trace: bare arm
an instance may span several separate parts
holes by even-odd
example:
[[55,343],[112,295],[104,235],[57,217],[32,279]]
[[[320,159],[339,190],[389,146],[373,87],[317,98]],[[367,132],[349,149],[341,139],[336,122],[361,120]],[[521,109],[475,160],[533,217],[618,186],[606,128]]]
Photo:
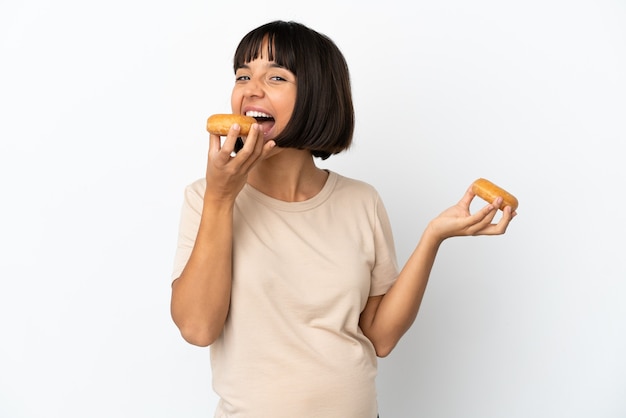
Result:
[[395,283],[386,294],[369,298],[368,302],[360,318],[360,326],[366,336],[372,341],[378,355],[383,357],[389,354],[400,339],[413,323],[417,315],[439,247],[444,240],[454,236],[497,235],[504,234],[514,214],[510,207],[506,207],[498,224],[491,224],[501,201],[500,197],[492,204],[486,206],[472,216],[469,212],[469,206],[475,194],[469,189],[459,203],[445,211],[429,223],[414,251],[401,271]]
[[172,286],[171,305],[171,314],[184,339],[194,345],[207,346],[213,343],[221,333],[229,310],[231,288],[232,270],[233,216],[235,198],[245,185],[248,172],[260,158],[274,146],[274,142],[263,143],[256,123],[251,129],[244,146],[235,157],[231,156],[237,136],[238,127],[232,128],[222,147],[218,135],[211,135],[207,168],[207,186],[204,197],[201,218],[196,239],[189,259],[179,278],[175,280]]
[[209,202],[205,199],[201,220],[196,240],[190,257],[180,277],[172,284],[171,314],[184,339],[194,345],[209,346],[220,334],[228,312],[230,299],[232,252],[232,205]]

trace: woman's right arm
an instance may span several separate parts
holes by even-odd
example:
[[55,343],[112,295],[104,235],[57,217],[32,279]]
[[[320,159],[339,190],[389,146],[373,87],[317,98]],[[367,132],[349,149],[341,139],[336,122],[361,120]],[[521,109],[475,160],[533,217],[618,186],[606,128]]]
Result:
[[230,299],[232,258],[232,223],[233,205],[210,202],[205,197],[198,233],[189,259],[180,276],[172,283],[171,314],[184,339],[191,344],[201,346],[209,346],[220,335],[228,312]]
[[206,177],[207,181],[200,221],[196,238],[189,258],[180,276],[172,283],[171,314],[184,339],[189,343],[200,346],[207,346],[213,343],[221,333],[229,310],[232,274],[233,212],[236,197],[246,183],[248,172],[260,158],[274,146],[273,141],[264,145],[261,134],[259,135],[258,126],[253,125],[244,145],[235,157],[231,157],[238,132],[238,127],[233,126],[222,147],[219,136],[211,134]]

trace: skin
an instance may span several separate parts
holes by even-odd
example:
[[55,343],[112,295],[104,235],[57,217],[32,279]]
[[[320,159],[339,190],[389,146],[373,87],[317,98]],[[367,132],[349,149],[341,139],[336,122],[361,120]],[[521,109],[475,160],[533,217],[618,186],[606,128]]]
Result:
[[[277,199],[292,202],[307,200],[316,195],[323,187],[328,174],[317,167],[309,151],[276,147],[272,139],[285,127],[291,116],[296,96],[295,75],[261,56],[237,71],[231,101],[232,113],[244,113],[249,110],[258,110],[275,117],[275,124],[254,124],[244,142],[244,146],[236,155],[232,155],[239,130],[238,125],[233,125],[223,144],[218,135],[210,135],[206,174],[207,186],[197,239],[186,267],[172,287],[171,311],[173,319],[185,340],[194,345],[209,346],[221,335],[229,308],[232,272],[233,212],[235,199],[246,183],[266,194]],[[383,357],[389,354],[416,318],[439,247],[444,240],[457,236],[499,235],[504,233],[515,214],[509,206],[505,208],[499,222],[492,223],[501,202],[500,197],[471,215],[469,208],[475,196],[470,186],[458,203],[443,212],[429,223],[394,285],[385,295],[370,297],[361,315],[359,324],[363,332],[373,344],[378,356]]]

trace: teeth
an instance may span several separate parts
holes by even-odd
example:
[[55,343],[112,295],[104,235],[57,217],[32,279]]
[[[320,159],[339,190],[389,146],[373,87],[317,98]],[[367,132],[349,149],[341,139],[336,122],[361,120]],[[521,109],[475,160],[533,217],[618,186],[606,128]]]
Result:
[[254,111],[248,111],[247,113],[246,111],[246,116],[254,117],[258,117],[271,118],[272,116],[268,114],[262,112]]

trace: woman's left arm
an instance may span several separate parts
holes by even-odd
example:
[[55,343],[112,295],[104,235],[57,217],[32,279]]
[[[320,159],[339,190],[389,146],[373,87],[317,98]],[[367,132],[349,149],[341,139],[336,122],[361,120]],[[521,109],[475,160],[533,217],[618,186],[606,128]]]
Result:
[[429,223],[418,244],[402,269],[396,281],[386,294],[370,297],[361,315],[359,324],[364,334],[371,340],[379,357],[385,357],[391,352],[400,339],[413,323],[417,315],[439,247],[445,239],[456,236],[499,235],[504,234],[511,220],[517,214],[506,207],[499,222],[492,223],[502,199],[498,198],[491,204],[487,205],[472,215],[469,211],[470,204],[475,195],[470,188],[456,205],[443,212]]

